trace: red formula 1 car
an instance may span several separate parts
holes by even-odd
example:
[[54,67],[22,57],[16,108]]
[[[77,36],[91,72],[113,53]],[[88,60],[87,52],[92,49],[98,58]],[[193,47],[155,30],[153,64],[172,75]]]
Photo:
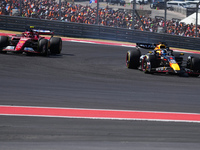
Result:
[[[49,30],[40,30],[31,28],[27,30],[20,35],[6,36],[0,36],[0,52],[2,53],[13,52],[17,53],[21,53],[32,54],[30,53],[40,54],[46,56],[50,54],[60,54],[60,53],[62,49],[62,39],[57,37],[53,37],[53,32],[52,32]],[[51,38],[48,40],[43,37],[39,36],[42,34],[43,35],[51,35]]]

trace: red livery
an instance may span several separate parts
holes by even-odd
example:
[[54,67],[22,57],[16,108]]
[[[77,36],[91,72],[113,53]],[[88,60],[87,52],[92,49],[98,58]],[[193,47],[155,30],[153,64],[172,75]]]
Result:
[[[23,53],[23,52],[28,54],[32,53],[41,54],[45,56],[49,55],[50,54],[60,54],[62,49],[62,39],[57,37],[53,37],[53,32],[52,32],[49,30],[41,30],[29,28],[31,29],[27,30],[20,35],[4,36],[0,36],[0,52],[3,53],[12,52],[19,53]],[[51,35],[51,38],[48,40],[43,37],[39,36],[42,34],[45,35]]]

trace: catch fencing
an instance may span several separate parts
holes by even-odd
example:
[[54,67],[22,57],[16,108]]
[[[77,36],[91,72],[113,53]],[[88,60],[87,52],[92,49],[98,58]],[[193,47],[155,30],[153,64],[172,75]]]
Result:
[[172,35],[160,33],[155,33],[144,31],[133,30],[131,29],[119,28],[103,26],[84,24],[68,22],[54,21],[47,20],[43,20],[31,18],[20,17],[8,16],[0,15],[0,29],[3,30],[19,31],[22,32],[26,30],[29,26],[34,26],[37,28],[42,29],[46,29],[54,31],[55,35],[65,36],[67,37],[90,38],[99,39],[112,40],[128,42],[139,43],[152,43],[165,42],[171,47],[183,48],[187,49],[200,50],[200,40],[199,38],[187,37]]

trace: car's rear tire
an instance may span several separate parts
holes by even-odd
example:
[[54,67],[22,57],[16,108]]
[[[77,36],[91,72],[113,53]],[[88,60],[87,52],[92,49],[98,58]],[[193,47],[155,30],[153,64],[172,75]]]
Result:
[[61,38],[53,37],[50,39],[50,50],[51,54],[60,54],[62,49],[62,39]]
[[46,39],[41,39],[39,42],[39,52],[41,52],[44,56],[48,56],[48,40]]
[[187,68],[191,69],[192,70],[196,70],[194,71],[199,70],[200,70],[200,58],[191,56],[189,56],[187,60]]
[[9,37],[7,36],[0,36],[0,53],[6,53],[6,51],[2,51],[3,48],[9,45]]
[[194,57],[191,59],[191,69],[197,71],[195,70],[200,70],[200,58]]
[[[187,66],[192,70],[195,72],[200,72],[200,58],[196,57],[192,57],[190,60],[190,62],[189,60]],[[200,75],[198,74],[189,74],[190,76],[197,77]]]
[[127,68],[132,69],[137,69],[139,67],[140,63],[139,62],[141,54],[140,50],[135,50],[133,51],[129,50],[126,55],[126,64]]

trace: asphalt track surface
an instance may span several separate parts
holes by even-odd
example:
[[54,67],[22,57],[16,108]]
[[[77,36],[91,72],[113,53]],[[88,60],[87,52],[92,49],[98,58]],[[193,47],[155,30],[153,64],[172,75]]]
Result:
[[[61,55],[45,57],[39,56],[31,56],[11,54],[0,54],[0,84],[0,105],[27,106],[56,107],[79,108],[102,109],[157,111],[175,112],[200,113],[199,104],[200,106],[200,78],[172,76],[173,75],[145,74],[138,70],[131,70],[126,68],[125,63],[125,57],[127,50],[132,49],[127,47],[90,44],[74,42],[63,42],[63,50]],[[51,150],[57,149],[84,150],[92,150],[113,149],[117,150],[126,149],[152,150],[161,149],[178,149],[182,150],[190,149],[195,150],[200,149],[200,124],[198,123],[139,121],[117,120],[107,120],[60,118],[13,116],[6,116],[2,115],[0,118],[0,149],[8,150],[13,149],[25,150],[30,149],[36,150],[40,149]],[[147,50],[142,50],[143,54]],[[185,58],[189,54],[185,54]]]

